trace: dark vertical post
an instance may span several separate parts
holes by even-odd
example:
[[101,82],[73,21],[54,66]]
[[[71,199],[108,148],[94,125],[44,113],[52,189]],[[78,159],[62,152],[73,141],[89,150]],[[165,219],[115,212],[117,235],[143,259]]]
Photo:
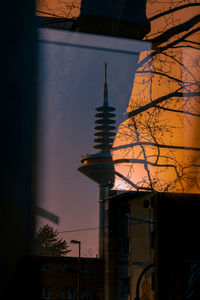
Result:
[[36,110],[37,101],[36,96],[36,84],[35,80],[37,59],[36,37],[35,0],[21,0],[17,1],[12,0],[1,2],[2,15],[0,19],[0,33],[1,37],[0,60],[1,69],[0,74],[1,108],[1,141],[0,154],[1,176],[0,180],[1,184],[0,193],[0,266],[0,299],[10,299],[15,298],[26,299],[28,294],[30,299],[34,299],[34,293],[29,291],[37,291],[37,286],[33,287],[35,283],[35,278],[31,278],[31,261],[30,256],[34,222],[34,177],[33,179],[35,160],[33,163],[34,157],[34,152],[36,148],[35,141],[35,132]]
[[81,249],[81,242],[78,243],[79,249],[78,264],[78,300],[80,300],[80,263]]
[[118,208],[118,204],[110,198],[107,198],[105,202],[105,299],[107,300],[114,299],[118,299],[118,283],[119,285],[118,278],[118,247],[119,235]]
[[103,185],[99,185],[99,222],[99,256],[100,258],[104,258],[105,254],[105,200],[108,195],[108,187],[107,187]]

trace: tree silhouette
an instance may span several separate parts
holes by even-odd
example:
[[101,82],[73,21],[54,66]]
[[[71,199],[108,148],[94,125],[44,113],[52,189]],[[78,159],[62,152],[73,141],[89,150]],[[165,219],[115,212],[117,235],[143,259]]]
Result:
[[36,245],[38,249],[40,255],[51,256],[64,256],[68,254],[71,250],[67,249],[69,248],[66,241],[61,238],[58,237],[58,233],[57,230],[54,230],[53,227],[48,224],[45,224],[42,228],[41,226],[36,236]]
[[118,130],[113,148],[116,176],[121,179],[116,182],[115,187],[122,188],[126,182],[126,189],[184,192],[193,191],[198,192],[200,188],[199,182],[200,178],[200,141],[198,135],[198,123],[200,116],[200,78],[199,74],[200,56],[199,29],[200,17],[199,13],[200,5],[197,1],[176,1],[172,0],[167,2],[148,0],[147,5],[147,13],[151,26],[151,31],[144,39],[152,42],[152,51],[141,53],[135,75],[132,93],[127,110],[128,117],[126,121],[121,124]]

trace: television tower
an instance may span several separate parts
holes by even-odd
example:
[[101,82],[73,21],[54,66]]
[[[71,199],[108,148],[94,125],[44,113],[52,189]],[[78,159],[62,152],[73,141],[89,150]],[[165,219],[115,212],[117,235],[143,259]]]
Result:
[[113,120],[115,108],[110,106],[109,107],[108,98],[107,73],[107,63],[105,63],[105,77],[103,93],[103,102],[102,106],[96,108],[97,113],[95,115],[97,119],[95,122],[96,123],[95,132],[95,141],[97,144],[93,147],[100,150],[98,153],[89,155],[87,154],[81,158],[81,166],[77,169],[79,171],[94,181],[99,184],[99,255],[101,258],[104,257],[105,221],[105,200],[108,195],[109,188],[112,188],[114,181],[114,166],[110,150],[112,146],[115,134],[113,131],[117,127],[113,126],[116,120]]

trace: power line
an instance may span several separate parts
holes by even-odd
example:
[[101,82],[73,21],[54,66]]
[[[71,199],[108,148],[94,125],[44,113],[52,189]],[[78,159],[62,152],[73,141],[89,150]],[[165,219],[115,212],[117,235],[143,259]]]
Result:
[[99,227],[93,227],[89,228],[84,228],[71,230],[61,231],[57,233],[60,233],[58,234],[63,233],[78,232],[83,231],[96,230],[101,228]]
[[[57,232],[60,234],[65,233],[80,232],[83,231],[87,231],[96,230],[104,228],[105,229],[109,227],[91,227],[89,228],[84,228],[69,230],[61,231]],[[140,225],[143,224],[144,226],[144,222],[139,222],[135,223],[128,223],[128,225],[134,225],[132,226],[136,225]]]

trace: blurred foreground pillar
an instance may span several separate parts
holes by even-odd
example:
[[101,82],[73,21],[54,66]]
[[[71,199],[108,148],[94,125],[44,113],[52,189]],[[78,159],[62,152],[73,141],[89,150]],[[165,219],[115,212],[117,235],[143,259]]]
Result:
[[13,299],[18,297],[20,299],[34,299],[34,289],[31,289],[34,284],[33,272],[33,266],[30,258],[32,237],[34,225],[34,215],[33,211],[34,203],[34,192],[33,163],[35,147],[36,95],[35,89],[36,63],[36,33],[35,10],[35,0],[24,0],[16,1],[12,0],[10,1],[3,1],[1,5],[2,13],[0,21],[1,43],[0,52],[1,78],[0,82],[1,100],[1,148],[0,152],[1,166],[0,213],[0,299]]

